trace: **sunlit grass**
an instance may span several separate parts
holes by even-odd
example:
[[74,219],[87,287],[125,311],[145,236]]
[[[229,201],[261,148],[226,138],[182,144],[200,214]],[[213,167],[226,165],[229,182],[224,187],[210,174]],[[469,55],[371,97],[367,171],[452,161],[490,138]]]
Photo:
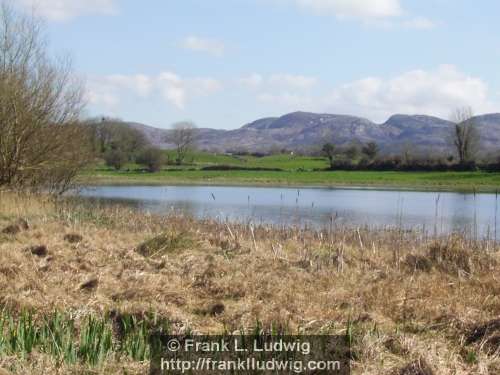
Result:
[[[494,192],[500,188],[500,173],[478,171],[474,172],[413,172],[391,171],[328,171],[328,162],[326,158],[320,157],[301,156],[290,154],[280,154],[261,157],[220,154],[201,152],[195,152],[188,155],[183,166],[167,165],[159,173],[148,173],[138,164],[128,164],[122,170],[118,171],[100,164],[82,173],[79,182],[93,184],[207,184],[240,185],[319,186],[346,186],[399,188],[420,190],[485,191]],[[203,170],[203,168],[215,166],[242,168],[234,170]],[[170,160],[175,160],[174,151],[165,151]],[[244,170],[257,168],[263,170]]]
[[164,171],[154,174],[137,171],[126,172],[106,170],[87,172],[81,179],[81,183],[100,184],[211,184],[233,185],[308,186],[343,186],[366,187],[385,187],[421,190],[486,191],[494,192],[500,188],[500,173],[478,172],[387,172],[365,171],[245,171],[241,170],[225,171],[179,170]]

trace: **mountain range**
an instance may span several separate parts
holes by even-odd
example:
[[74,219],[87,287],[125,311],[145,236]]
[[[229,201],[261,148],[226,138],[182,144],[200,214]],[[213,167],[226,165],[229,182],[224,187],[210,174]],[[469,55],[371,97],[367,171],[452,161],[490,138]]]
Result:
[[[377,124],[367,119],[353,116],[329,114],[319,114],[303,112],[295,112],[279,117],[273,117],[260,119],[234,130],[221,130],[206,128],[196,128],[197,147],[203,150],[221,152],[245,151],[252,152],[265,152],[272,149],[311,150],[320,148],[324,143],[329,142],[339,145],[347,145],[354,142],[363,143],[373,141],[377,143],[383,152],[398,152],[409,147],[424,152],[450,152],[455,123],[435,117],[423,115],[393,115],[385,123]],[[482,151],[497,151],[500,146],[500,113],[477,116],[472,119],[480,131]],[[166,149],[175,147],[172,141],[172,130],[161,129],[137,123],[125,123],[143,132],[148,140],[155,146]]]

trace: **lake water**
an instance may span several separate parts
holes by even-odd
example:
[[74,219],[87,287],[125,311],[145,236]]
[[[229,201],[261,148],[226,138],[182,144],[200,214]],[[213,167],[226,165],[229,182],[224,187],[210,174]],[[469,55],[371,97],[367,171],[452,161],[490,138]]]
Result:
[[465,231],[495,238],[495,224],[500,238],[500,227],[495,218],[497,209],[497,200],[495,194],[471,194],[444,192],[426,192],[362,189],[328,188],[235,187],[204,186],[101,186],[84,188],[79,194],[84,197],[96,199],[105,204],[115,203],[127,204],[142,210],[158,214],[179,211],[198,217],[206,217],[237,221],[251,221],[255,223],[269,223],[281,225],[307,225],[322,228],[330,225],[333,216],[335,223],[355,226],[384,227],[400,226],[421,229],[431,232],[448,233],[452,231]]

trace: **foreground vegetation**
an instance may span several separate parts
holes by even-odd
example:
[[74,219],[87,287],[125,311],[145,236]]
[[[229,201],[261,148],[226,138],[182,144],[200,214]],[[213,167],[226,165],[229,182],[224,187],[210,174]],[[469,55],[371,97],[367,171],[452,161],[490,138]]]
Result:
[[171,333],[265,332],[277,329],[285,332],[305,334],[349,334],[353,341],[353,374],[499,374],[500,300],[500,249],[491,242],[475,242],[459,235],[437,238],[396,228],[383,231],[372,231],[366,228],[349,229],[332,223],[328,229],[318,232],[293,228],[256,227],[211,221],[200,221],[181,216],[160,217],[139,213],[123,207],[102,208],[73,201],[58,201],[3,192],[0,198],[0,367],[14,374],[146,373],[148,366],[148,331],[159,324]]

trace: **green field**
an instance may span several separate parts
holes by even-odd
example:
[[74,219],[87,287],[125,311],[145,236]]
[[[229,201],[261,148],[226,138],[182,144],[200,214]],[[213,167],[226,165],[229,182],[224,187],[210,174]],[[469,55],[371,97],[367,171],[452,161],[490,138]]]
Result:
[[[327,160],[319,157],[307,157],[288,155],[279,155],[263,157],[219,155],[204,153],[197,153],[188,157],[186,165],[180,167],[174,166],[168,166],[159,173],[146,173],[137,165],[127,165],[122,171],[116,171],[102,165],[86,172],[81,175],[81,182],[88,184],[197,184],[295,186],[325,186],[380,187],[422,190],[476,191],[488,191],[493,192],[500,188],[500,173],[476,172],[390,172],[368,171],[319,171],[313,169],[322,169],[328,166]],[[205,166],[226,165],[245,168],[278,168],[282,171],[252,170],[206,171],[201,169]]]
[[[284,154],[261,157],[250,156],[246,155],[245,156],[205,153],[206,152],[197,152],[189,155],[186,159],[186,168],[194,167],[198,168],[217,165],[226,165],[247,168],[277,168],[287,170],[303,170],[322,169],[328,167],[328,162],[326,158],[320,157],[296,156],[288,154]],[[176,154],[172,151],[165,151],[169,159],[174,160]]]

